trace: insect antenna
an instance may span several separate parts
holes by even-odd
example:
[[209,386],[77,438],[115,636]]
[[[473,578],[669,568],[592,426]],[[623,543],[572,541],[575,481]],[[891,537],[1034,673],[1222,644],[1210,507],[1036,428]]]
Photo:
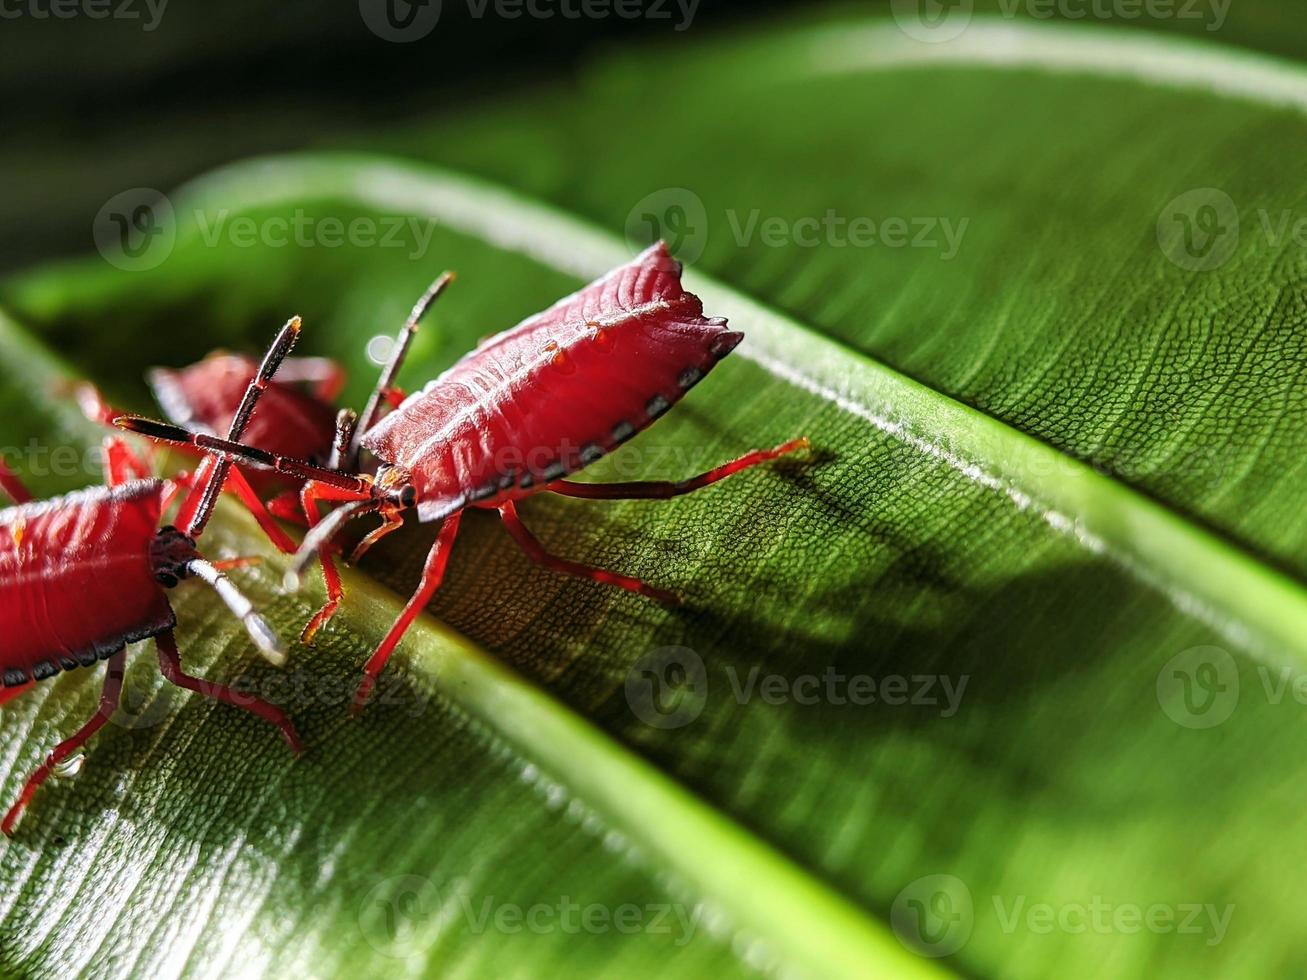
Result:
[[388,391],[392,388],[421,321],[435,301],[455,278],[455,274],[447,270],[435,280],[415,305],[397,337],[388,361],[381,373],[376,386],[370,396],[353,432],[344,462],[347,469],[356,469],[362,438],[377,421]]
[[352,409],[344,408],[339,411],[336,418],[336,425],[334,441],[328,465],[333,469],[341,468],[344,460],[348,457],[358,420],[357,415]]
[[362,496],[372,496],[376,491],[374,484],[366,478],[315,465],[307,461],[279,455],[245,444],[201,433],[194,433],[178,425],[134,415],[123,415],[114,419],[114,425],[123,430],[145,436],[159,442],[193,447],[216,454],[221,454],[259,464],[292,477],[320,482],[338,488],[355,492]]
[[[301,329],[301,319],[295,315],[284,325],[272,342],[254,378],[250,381],[229,427],[227,442],[238,442],[252,418],[259,399],[267,388],[281,363],[294,347]],[[232,455],[220,451],[210,466],[207,479],[200,491],[199,503],[190,517],[185,532],[190,538],[198,538],[209,521],[223,488],[232,463]]]
[[211,562],[197,557],[187,562],[185,569],[187,573],[211,586],[229,609],[241,622],[258,649],[268,661],[277,666],[282,666],[286,661],[286,651],[281,639],[265,620],[256,612],[250,600]]

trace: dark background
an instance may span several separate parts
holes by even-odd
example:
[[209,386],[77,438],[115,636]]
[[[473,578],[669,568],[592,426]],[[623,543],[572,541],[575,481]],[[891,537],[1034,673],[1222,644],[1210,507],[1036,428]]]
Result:
[[[675,1],[669,2],[670,20],[473,18],[466,0],[444,0],[438,26],[423,40],[402,44],[385,41],[367,29],[356,0],[222,0],[170,0],[154,32],[144,32],[145,0],[130,0],[142,19],[36,18],[28,15],[0,20],[0,76],[5,94],[0,174],[4,189],[0,268],[28,265],[50,255],[75,254],[91,249],[90,223],[101,204],[114,193],[135,186],[169,187],[217,164],[257,153],[315,145],[366,142],[366,133],[405,120],[457,109],[575,71],[587,58],[635,41],[668,41],[781,12],[788,5],[778,0],[702,0],[687,31],[677,33]],[[51,0],[3,0],[3,9],[48,8]]]
[[[449,112],[474,113],[478,104],[582,72],[587,61],[635,43],[674,45],[692,36],[696,41],[779,18],[802,24],[854,10],[888,14],[891,0],[830,5],[780,0],[700,0],[689,29],[677,33],[675,0],[667,0],[671,19],[472,17],[468,0],[443,0],[439,23],[425,39],[404,45],[383,40],[366,27],[358,0],[168,0],[156,30],[146,32],[146,0],[0,0],[0,78],[4,95],[0,110],[0,270],[29,266],[51,256],[80,254],[92,249],[91,222],[102,203],[119,191],[142,186],[165,190],[216,165],[256,153],[330,144],[366,148],[370,137],[398,124]],[[1307,11],[1299,0],[1231,0],[1227,20],[1216,41],[1295,57],[1307,48]],[[80,7],[88,2],[139,15],[138,19],[39,16],[56,2]],[[1158,22],[1116,19],[1112,24],[1126,30],[1192,31],[1193,25],[1174,18]],[[977,14],[997,9],[1002,0],[973,0]]]

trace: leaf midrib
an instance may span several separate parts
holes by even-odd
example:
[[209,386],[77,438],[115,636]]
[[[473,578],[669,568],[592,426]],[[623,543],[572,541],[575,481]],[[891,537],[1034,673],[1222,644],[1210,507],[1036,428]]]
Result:
[[[492,736],[508,742],[522,761],[522,779],[530,767],[559,780],[631,840],[677,871],[679,878],[721,913],[740,934],[773,949],[772,958],[812,976],[858,978],[870,970],[892,976],[932,978],[950,975],[941,966],[907,951],[884,924],[697,794],[625,746],[558,699],[428,613],[422,613],[406,635],[410,667]],[[367,636],[380,637],[404,605],[396,594],[348,566],[340,571],[351,600],[338,615],[338,622]],[[55,380],[75,377],[71,367],[0,312],[0,350],[19,353],[49,390]],[[267,543],[250,516],[228,501],[223,501],[209,531],[222,534],[235,554],[264,554]],[[73,409],[58,408],[59,419],[90,442],[97,430]],[[280,557],[264,559],[277,572],[285,571]],[[313,589],[321,596],[321,584],[313,577]]]

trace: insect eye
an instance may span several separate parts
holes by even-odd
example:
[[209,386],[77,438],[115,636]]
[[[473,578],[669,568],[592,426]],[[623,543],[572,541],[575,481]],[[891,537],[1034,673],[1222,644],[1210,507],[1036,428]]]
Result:
[[400,502],[403,507],[408,508],[412,508],[416,503],[417,493],[415,487],[411,484],[406,486],[401,490],[400,497]]

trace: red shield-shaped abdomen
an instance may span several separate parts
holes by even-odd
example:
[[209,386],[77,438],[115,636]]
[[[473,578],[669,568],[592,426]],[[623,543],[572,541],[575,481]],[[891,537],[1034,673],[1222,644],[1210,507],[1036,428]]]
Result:
[[508,331],[489,339],[375,426],[364,437],[361,444],[383,461],[406,469],[418,493],[420,518],[434,521],[472,502],[487,503],[522,495],[591,463],[656,420],[740,341],[743,335],[727,330],[723,319],[704,318],[701,301],[681,287],[681,269],[660,242],[631,262]]
[[161,516],[163,483],[145,479],[115,488],[100,487],[0,511],[0,623],[5,624],[0,659],[5,687],[52,676],[59,670],[93,663],[133,641],[162,633],[176,622],[162,587],[155,581],[150,554]]

